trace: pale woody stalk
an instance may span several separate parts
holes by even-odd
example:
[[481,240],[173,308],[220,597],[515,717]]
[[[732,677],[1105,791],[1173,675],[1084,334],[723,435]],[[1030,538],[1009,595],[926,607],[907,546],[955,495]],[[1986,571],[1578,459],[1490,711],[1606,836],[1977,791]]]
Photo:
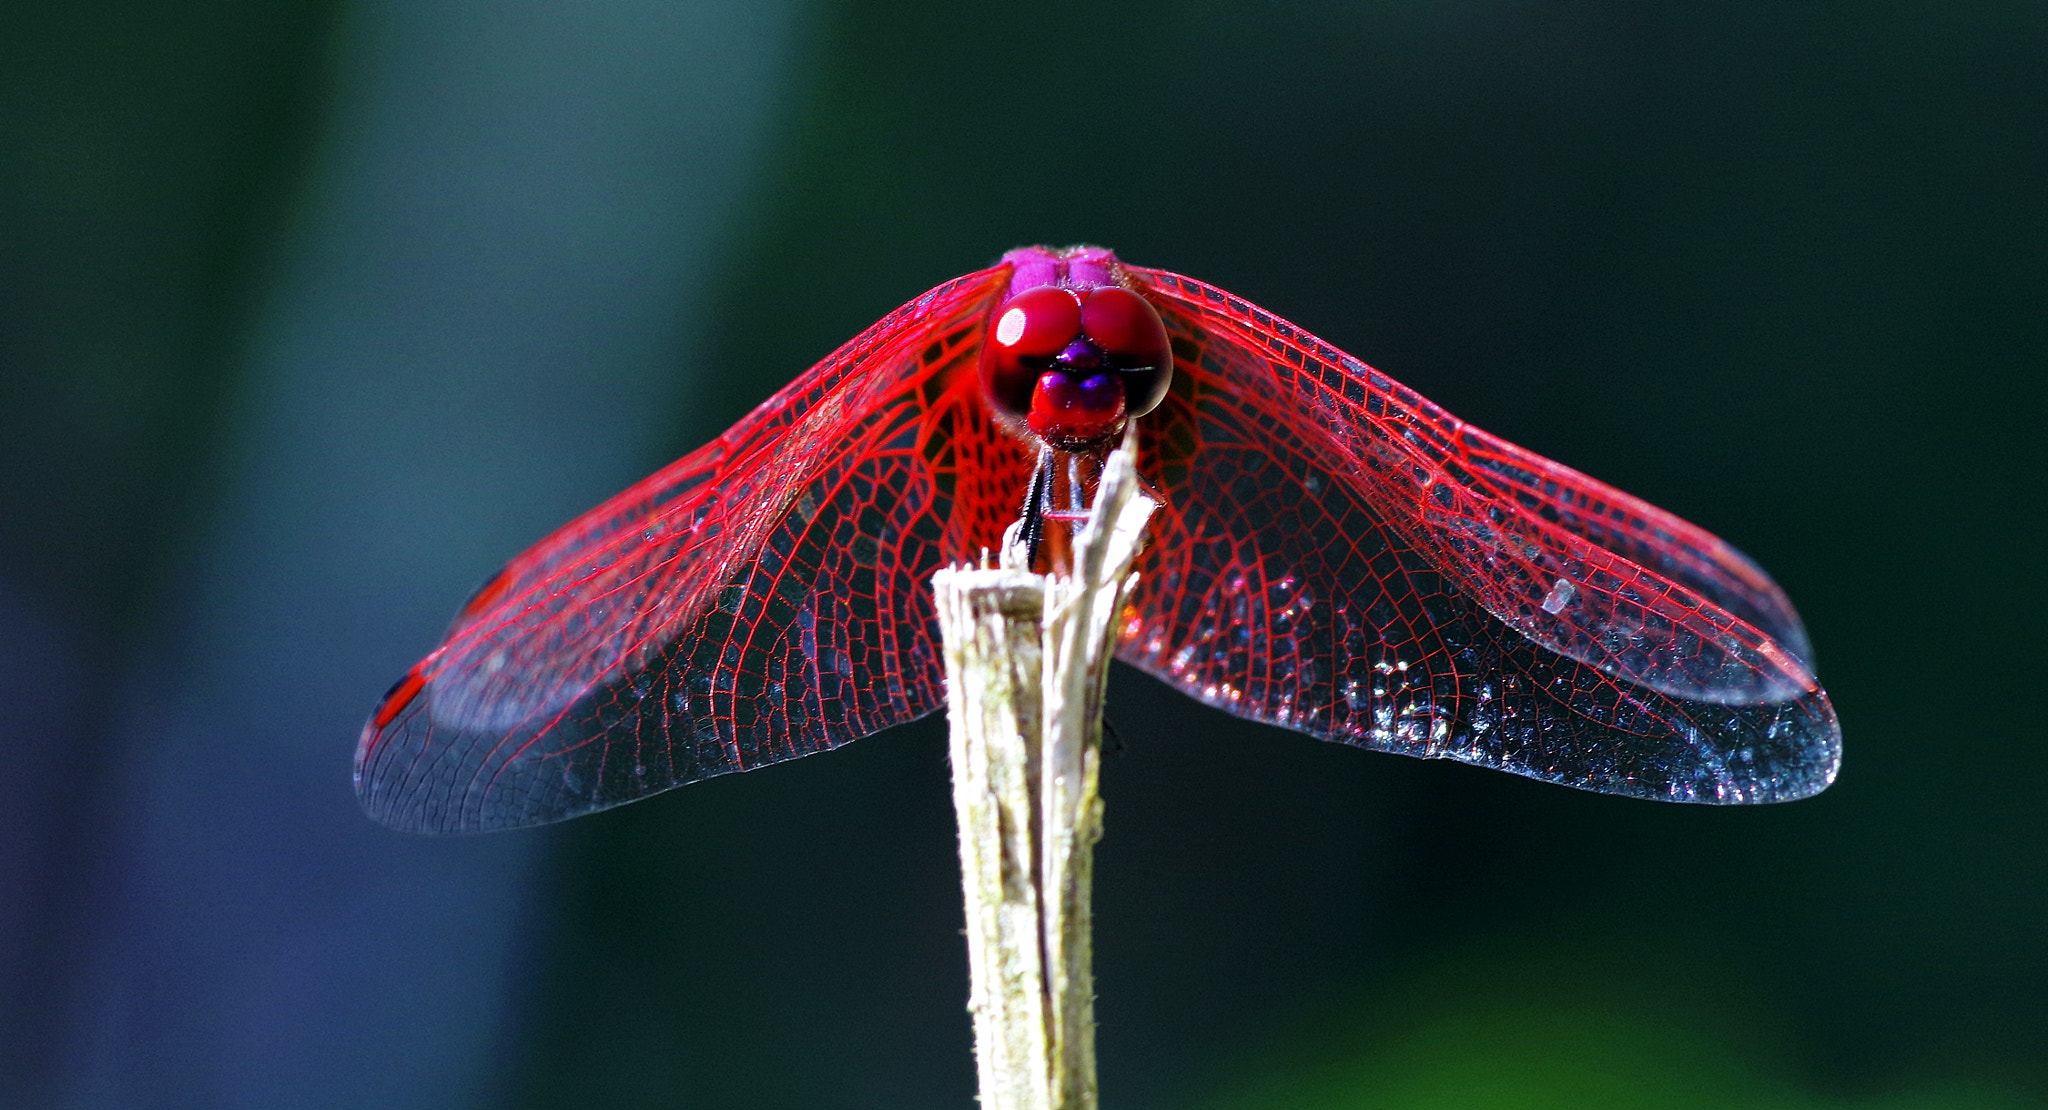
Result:
[[1004,568],[944,568],[932,578],[944,643],[955,801],[959,826],[980,1100],[983,1110],[1096,1110],[1091,923],[1092,857],[1103,824],[1098,786],[1102,698],[1117,615],[1136,578],[1130,570],[1154,504],[1138,490],[1132,436],[1106,463],[1095,503],[1073,546],[1073,577],[1029,575],[1006,550]]

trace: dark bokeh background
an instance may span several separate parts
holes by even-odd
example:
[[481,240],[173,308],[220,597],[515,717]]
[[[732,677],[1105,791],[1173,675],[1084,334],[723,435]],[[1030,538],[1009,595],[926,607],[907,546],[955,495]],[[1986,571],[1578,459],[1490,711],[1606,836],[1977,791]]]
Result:
[[16,14],[0,44],[0,989],[0,1106],[966,1107],[973,1085],[943,732],[936,720],[542,833],[426,841],[369,827],[348,792],[348,758],[362,716],[484,572],[556,523],[709,435],[895,304],[1018,243],[1092,241],[1248,296],[1387,370],[1464,417],[1703,522],[1771,567],[1806,616],[1847,735],[1843,779],[1818,800],[1753,812],[1658,806],[1356,751],[1230,720],[1129,672],[1113,679],[1097,936],[1103,1090],[1107,1106],[2024,1106],[2048,1102],[2048,807],[2042,789],[2039,417],[2048,329],[2048,17],[2037,4],[1698,5],[1665,12],[1627,3],[697,4],[95,1]]

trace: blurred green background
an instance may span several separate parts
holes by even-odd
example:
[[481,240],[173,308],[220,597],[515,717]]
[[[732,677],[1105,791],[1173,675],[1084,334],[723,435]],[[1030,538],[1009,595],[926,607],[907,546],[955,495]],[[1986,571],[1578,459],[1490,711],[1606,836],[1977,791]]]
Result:
[[348,757],[363,715],[485,572],[566,517],[709,436],[896,303],[1021,243],[1087,241],[1224,286],[1301,324],[1475,422],[1707,525],[1770,567],[1805,615],[1846,734],[1842,779],[1815,801],[1741,812],[1613,800],[1472,769],[1363,753],[1226,718],[1129,671],[1112,678],[1097,934],[1102,1089],[1107,1107],[2009,1107],[2048,1103],[2048,811],[2032,773],[2043,750],[2039,420],[2048,325],[2048,11],[2038,4],[1216,3],[291,3],[94,1],[15,12],[0,46],[0,755],[0,1104],[18,1106],[966,1107],[974,1085],[943,732],[937,720],[555,829],[476,840],[412,840],[368,826],[349,795]]

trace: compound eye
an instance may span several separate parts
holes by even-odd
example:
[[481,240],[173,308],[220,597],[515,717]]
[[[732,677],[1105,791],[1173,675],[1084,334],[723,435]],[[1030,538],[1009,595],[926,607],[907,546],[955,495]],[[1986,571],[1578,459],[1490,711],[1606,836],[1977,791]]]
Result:
[[1054,287],[1041,287],[1021,293],[998,310],[983,351],[980,374],[988,397],[1007,413],[1021,417],[1030,411],[1032,390],[1038,375],[1050,365],[1057,354],[1082,333],[1082,304],[1073,291]]
[[1021,294],[1009,302],[998,316],[994,336],[997,346],[1021,356],[1051,357],[1082,332],[1083,318],[1080,301],[1071,290],[1053,287],[1041,287]]
[[1123,377],[1128,415],[1136,418],[1149,412],[1163,400],[1171,380],[1171,354],[1166,329],[1156,309],[1140,295],[1122,287],[1110,286],[1091,291],[1082,308],[1082,333],[1102,350],[1109,362]]

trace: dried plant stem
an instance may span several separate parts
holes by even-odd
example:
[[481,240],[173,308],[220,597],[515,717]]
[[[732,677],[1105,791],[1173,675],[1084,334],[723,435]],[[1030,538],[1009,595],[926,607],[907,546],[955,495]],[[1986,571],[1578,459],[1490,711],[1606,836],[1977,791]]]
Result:
[[1106,464],[1094,507],[1074,539],[1072,576],[1037,576],[1010,564],[1000,569],[946,568],[932,578],[944,642],[956,814],[959,826],[980,1100],[983,1110],[1096,1110],[1091,925],[1092,858],[1103,825],[1098,785],[1102,695],[1114,638],[1113,622],[1135,578],[1130,569],[1154,505],[1138,488],[1130,440]]

